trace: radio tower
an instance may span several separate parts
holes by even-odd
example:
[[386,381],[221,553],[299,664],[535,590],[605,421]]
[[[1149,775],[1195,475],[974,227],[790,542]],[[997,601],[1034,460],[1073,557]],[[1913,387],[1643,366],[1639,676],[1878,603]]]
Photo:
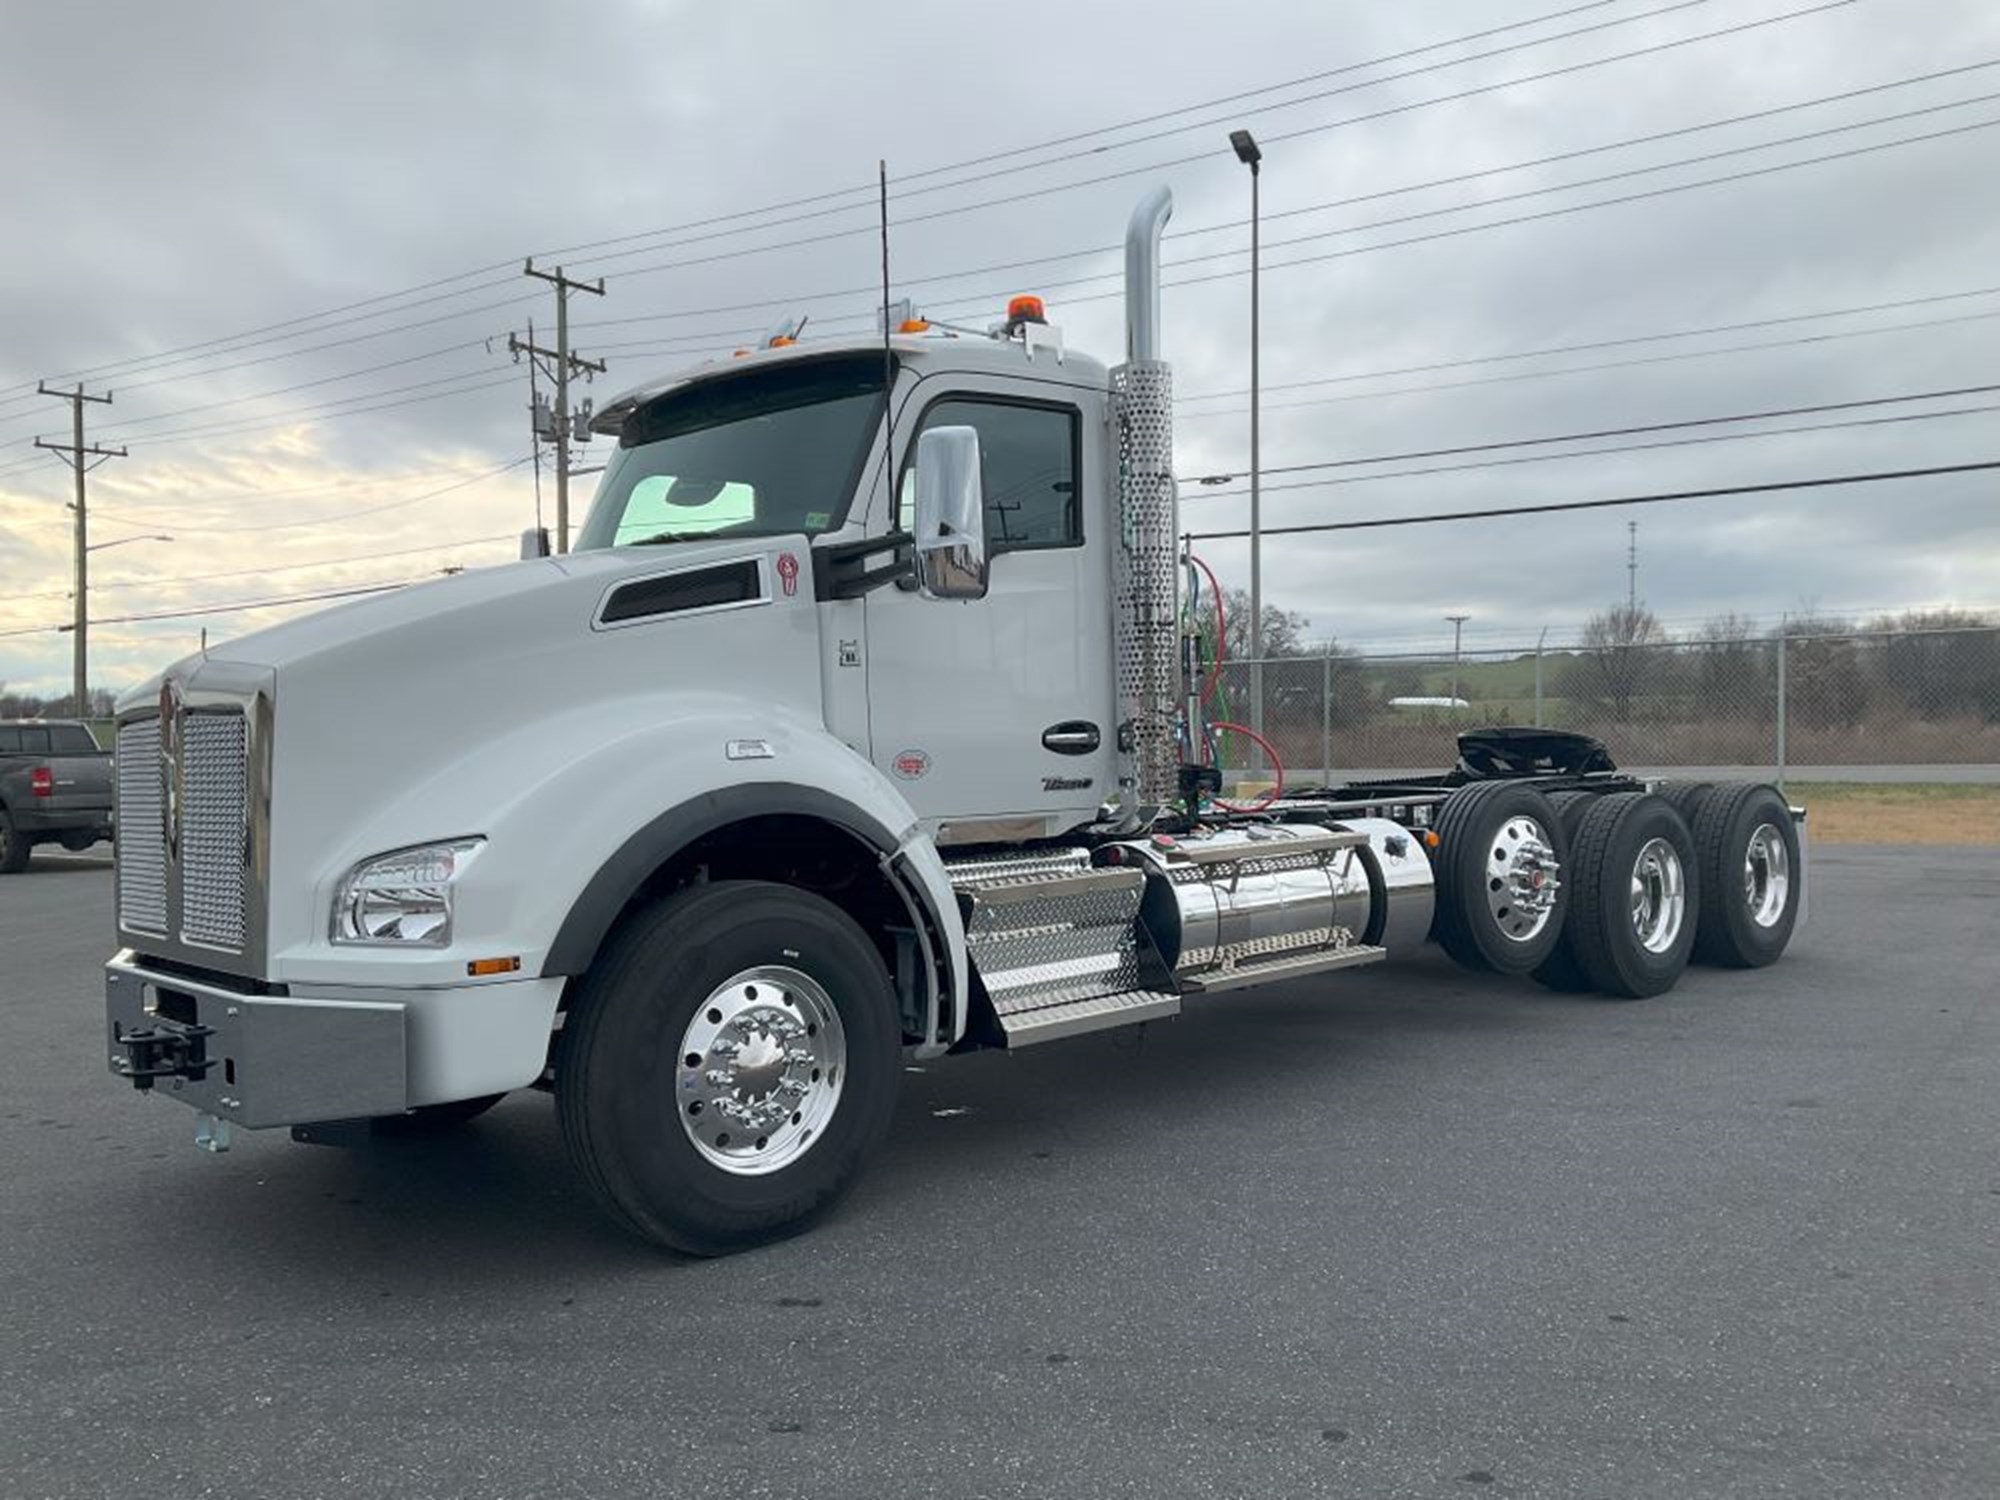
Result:
[[1628,616],[1636,616],[1637,533],[1638,529],[1638,521],[1628,521]]

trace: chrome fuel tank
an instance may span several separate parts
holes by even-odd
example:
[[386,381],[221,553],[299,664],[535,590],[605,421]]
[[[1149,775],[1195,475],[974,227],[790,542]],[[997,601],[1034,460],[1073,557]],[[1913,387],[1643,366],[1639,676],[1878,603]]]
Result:
[[1148,877],[1139,918],[1162,958],[1181,977],[1366,944],[1400,953],[1424,941],[1432,915],[1432,871],[1416,835],[1384,819],[1359,819],[1342,825],[1258,824],[1179,836],[1161,835],[1112,845],[1100,853],[1099,862],[1143,867]]
[[1198,974],[1236,963],[1308,954],[1357,942],[1372,913],[1370,878],[1359,849],[1366,835],[1307,825],[1254,825],[1180,837],[1163,835],[1113,846],[1102,857],[1106,862],[1142,866],[1148,875],[1140,918],[1162,956],[1178,975]]

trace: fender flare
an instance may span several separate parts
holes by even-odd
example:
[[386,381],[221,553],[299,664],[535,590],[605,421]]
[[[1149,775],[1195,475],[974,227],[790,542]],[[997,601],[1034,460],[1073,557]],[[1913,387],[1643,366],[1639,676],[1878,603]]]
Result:
[[[872,815],[817,787],[784,782],[758,782],[723,787],[700,794],[658,816],[632,833],[597,871],[571,905],[554,938],[542,968],[543,976],[577,977],[585,972],[620,914],[647,879],[665,863],[707,833],[730,824],[759,816],[792,815],[811,817],[842,829],[877,853],[885,871],[907,901],[918,904],[932,931],[943,932],[957,914],[940,912],[925,882],[898,869],[904,841]],[[954,985],[949,951],[929,953],[934,994],[952,995]]]

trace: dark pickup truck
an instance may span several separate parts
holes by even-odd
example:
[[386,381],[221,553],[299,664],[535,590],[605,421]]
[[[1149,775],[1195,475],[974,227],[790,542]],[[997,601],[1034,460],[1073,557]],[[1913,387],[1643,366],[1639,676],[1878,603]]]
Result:
[[100,749],[86,725],[76,721],[0,720],[0,875],[24,870],[34,844],[59,841],[66,849],[81,850],[112,835],[112,763],[110,753]]

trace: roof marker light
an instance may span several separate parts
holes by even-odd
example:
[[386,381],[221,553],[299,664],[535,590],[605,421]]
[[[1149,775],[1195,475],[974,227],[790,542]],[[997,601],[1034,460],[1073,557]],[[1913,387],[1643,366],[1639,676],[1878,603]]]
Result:
[[1043,323],[1047,321],[1044,301],[1041,297],[1024,293],[1011,298],[1007,307],[1007,320],[1011,325],[1026,322]]

